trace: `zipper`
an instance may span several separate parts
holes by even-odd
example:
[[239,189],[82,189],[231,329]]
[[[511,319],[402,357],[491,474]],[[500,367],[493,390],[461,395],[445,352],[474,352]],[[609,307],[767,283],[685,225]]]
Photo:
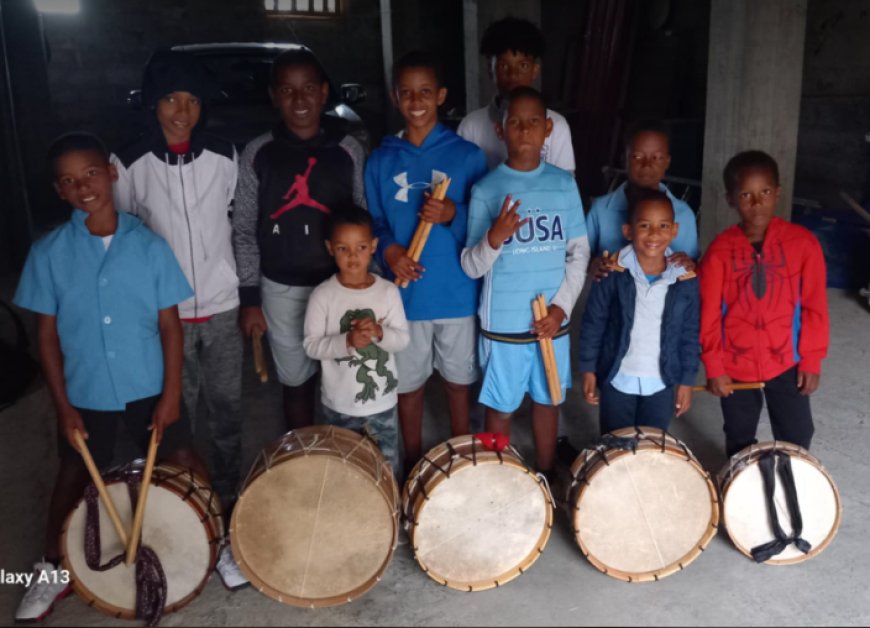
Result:
[[181,184],[182,200],[188,233],[189,250],[191,266],[191,272],[194,294],[194,318],[199,318],[198,305],[198,296],[195,267],[193,233],[192,232],[186,198],[182,166],[183,168],[183,155],[178,155],[179,173],[179,179]]

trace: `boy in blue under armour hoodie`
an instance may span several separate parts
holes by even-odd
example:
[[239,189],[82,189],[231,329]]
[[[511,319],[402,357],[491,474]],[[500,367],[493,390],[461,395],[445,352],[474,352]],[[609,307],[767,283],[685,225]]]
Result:
[[[424,386],[435,365],[445,381],[451,416],[451,431],[454,436],[469,433],[469,387],[477,378],[475,354],[478,283],[463,272],[459,259],[467,234],[467,203],[472,185],[488,171],[483,151],[438,122],[438,108],[446,98],[439,59],[431,53],[417,51],[404,54],[393,67],[393,98],[406,123],[399,136],[386,136],[380,148],[373,152],[365,167],[365,186],[368,208],[373,216],[378,244],[377,259],[390,279],[409,280],[401,293],[411,337],[408,347],[396,355],[399,384],[399,415],[405,453],[405,471],[409,470],[421,455],[423,400]],[[421,218],[434,223],[418,263],[408,256],[408,247]],[[444,201],[431,198],[432,187],[446,177],[452,179]]]

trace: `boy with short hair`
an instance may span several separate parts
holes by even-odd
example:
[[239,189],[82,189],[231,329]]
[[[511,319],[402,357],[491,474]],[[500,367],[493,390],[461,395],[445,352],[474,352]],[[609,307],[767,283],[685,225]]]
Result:
[[[558,423],[558,408],[551,399],[537,340],[552,337],[563,399],[571,384],[569,319],[584,282],[589,253],[581,198],[573,176],[541,160],[541,148],[553,128],[542,95],[530,87],[518,87],[508,95],[508,106],[501,126],[509,158],[474,186],[469,213],[468,237],[462,255],[462,268],[472,277],[484,277],[479,311],[481,330],[479,355],[484,375],[479,401],[486,406],[486,430],[510,435],[510,418],[528,391],[532,399],[532,416],[538,470],[551,477],[553,469]],[[534,322],[531,303],[539,293],[544,295],[549,305],[546,317]]]
[[[472,185],[487,171],[483,152],[438,122],[438,108],[446,98],[439,59],[429,52],[417,51],[404,54],[393,67],[393,99],[406,123],[400,136],[387,136],[380,147],[370,157],[365,170],[366,193],[378,240],[377,259],[389,279],[409,280],[409,286],[400,290],[410,330],[410,344],[395,356],[399,375],[399,415],[405,452],[405,471],[409,470],[422,454],[422,423],[425,384],[435,366],[444,378],[451,418],[451,432],[454,436],[469,433],[469,385],[476,381],[475,338],[476,332],[474,316],[479,286],[463,272],[458,259],[467,234],[467,199]],[[406,250],[421,219],[433,224],[419,262],[414,262]],[[445,200],[434,199],[428,191],[446,177],[452,179]]]
[[118,175],[102,142],[90,133],[70,133],[57,138],[48,149],[57,194],[74,207],[71,219],[31,247],[13,302],[38,314],[39,351],[45,379],[57,412],[60,465],[50,503],[46,532],[44,561],[36,564],[33,580],[16,613],[16,621],[39,621],[50,611],[54,602],[69,593],[69,581],[56,573],[60,556],[59,538],[64,519],[82,496],[90,477],[73,440],[76,429],[85,438],[96,465],[103,470],[112,463],[118,427],[121,423],[144,453],[150,440],[149,430],[157,430],[160,441],[159,458],[190,468],[208,478],[204,465],[190,447],[190,424],[180,413],[183,336],[176,306],[193,293],[166,242],[146,228],[138,218],[115,210],[111,188]]
[[[829,340],[825,261],[820,244],[809,230],[774,216],[781,191],[776,161],[762,151],[752,150],[737,154],[727,163],[723,174],[728,203],[737,210],[741,221],[716,236],[700,263],[701,309],[701,358],[705,367],[708,389],[721,399],[728,457],[756,442],[756,433],[762,407],[762,394],[768,408],[774,438],[809,448],[814,430],[809,398],[819,385],[822,359],[826,356]],[[732,390],[732,382],[764,381],[764,390]]]
[[312,290],[335,272],[335,262],[324,246],[327,218],[334,206],[350,203],[365,205],[362,183],[364,152],[358,141],[346,132],[345,122],[323,113],[330,92],[325,72],[314,55],[306,49],[284,51],[272,62],[270,96],[282,119],[271,131],[252,140],[243,151],[233,221],[233,237],[240,281],[241,325],[245,335],[266,331],[283,394],[284,413],[290,429],[314,424],[318,363],[307,356],[303,346],[303,325],[306,306]]
[[678,235],[680,225],[675,220],[671,199],[663,191],[641,189],[631,199],[627,224],[623,225],[623,234],[631,242],[619,251],[617,261],[624,271],[611,273],[600,282],[593,284],[583,317],[579,344],[584,400],[600,407],[600,430],[602,434],[622,427],[651,426],[667,430],[672,417],[684,414],[691,407],[692,389],[699,364],[698,334],[700,305],[697,279],[694,274],[668,259],[671,254],[670,244]]
[[313,290],[306,310],[304,330],[304,346],[309,358],[321,361],[321,380],[322,402],[326,423],[368,434],[378,445],[394,472],[398,472],[397,377],[395,354],[403,350],[409,343],[408,326],[398,288],[391,282],[367,271],[377,245],[371,215],[362,208],[351,206],[332,212],[325,245],[336,261],[338,272]]
[[[522,86],[531,87],[541,72],[540,60],[545,48],[543,35],[536,25],[525,19],[508,16],[489,25],[483,34],[480,45],[480,54],[485,57],[489,74],[498,90],[489,104],[466,115],[458,127],[458,134],[482,148],[486,155],[488,168],[492,170],[509,157],[504,142],[498,131],[503,111],[502,102],[514,88]],[[547,109],[547,117],[552,121],[553,129],[541,148],[541,160],[573,173],[576,167],[570,128],[565,118],[560,113]]]
[[667,195],[673,207],[676,224],[680,225],[678,234],[672,242],[673,255],[668,260],[683,267],[688,271],[694,270],[699,251],[695,214],[689,205],[673,196],[662,181],[671,161],[669,150],[669,129],[664,122],[656,120],[639,120],[629,126],[624,135],[627,180],[612,192],[593,200],[587,220],[590,245],[593,257],[592,274],[597,279],[607,275],[606,267],[599,269],[604,251],[615,253],[628,244],[622,228],[626,224],[631,194],[642,189],[660,190]]

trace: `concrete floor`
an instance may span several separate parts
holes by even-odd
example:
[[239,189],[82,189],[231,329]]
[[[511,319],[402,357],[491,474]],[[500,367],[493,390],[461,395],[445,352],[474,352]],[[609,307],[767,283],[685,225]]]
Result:
[[[542,555],[527,573],[502,587],[484,592],[462,593],[442,587],[421,572],[407,544],[398,548],[383,580],[360,599],[337,608],[306,610],[283,605],[250,588],[230,594],[214,574],[203,593],[182,610],[164,617],[161,625],[308,625],[312,626],[425,625],[482,625],[521,626],[564,625],[865,625],[870,623],[870,594],[866,585],[870,566],[870,549],[866,532],[870,514],[870,498],[866,489],[870,468],[868,357],[870,353],[870,314],[865,303],[844,291],[829,290],[832,336],[820,390],[813,398],[816,432],[812,452],[830,472],[841,493],[843,518],[836,538],[822,554],[799,565],[780,567],[757,565],[734,549],[722,528],[703,554],[682,571],[655,583],[630,584],[612,579],[593,568],[578,551],[564,511],[556,512],[556,526]],[[54,412],[41,379],[17,405],[0,413],[0,569],[26,572],[40,555],[46,509],[56,467]],[[279,387],[272,381],[262,386],[255,377],[248,354],[245,375],[244,470],[261,448],[283,432],[279,415]],[[699,393],[689,414],[673,422],[672,430],[714,475],[725,463],[719,406],[711,396]],[[596,437],[597,411],[581,402],[576,380],[565,407],[566,429],[575,446],[584,446]],[[44,625],[142,625],[109,618],[72,596],[58,604]],[[433,378],[427,391],[426,444],[431,447],[447,439],[447,419],[439,382]],[[10,624],[23,587],[0,584],[0,624]],[[533,458],[527,403],[518,414],[513,440],[527,458]],[[764,419],[758,437],[770,439],[769,427]]]

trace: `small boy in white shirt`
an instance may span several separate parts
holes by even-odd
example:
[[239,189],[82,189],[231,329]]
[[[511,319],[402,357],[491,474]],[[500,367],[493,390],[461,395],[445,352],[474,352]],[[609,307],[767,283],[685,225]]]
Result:
[[305,314],[303,347],[309,357],[321,361],[321,385],[323,410],[326,423],[365,433],[375,441],[396,473],[398,469],[398,448],[397,385],[395,353],[405,348],[409,342],[408,325],[398,288],[392,283],[367,271],[377,245],[371,215],[362,208],[350,206],[333,211],[329,220],[327,248],[336,261],[339,271],[318,286],[311,294]]

